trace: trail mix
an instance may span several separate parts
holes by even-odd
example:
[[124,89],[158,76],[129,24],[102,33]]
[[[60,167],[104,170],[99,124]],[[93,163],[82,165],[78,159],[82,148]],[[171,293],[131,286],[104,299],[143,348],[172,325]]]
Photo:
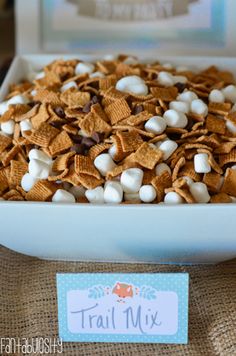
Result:
[[224,71],[212,66],[202,71],[195,72],[185,67],[174,67],[168,63],[162,64],[157,61],[151,64],[143,64],[133,57],[121,55],[116,58],[110,57],[90,64],[79,60],[57,60],[48,65],[39,73],[29,72],[27,80],[10,86],[9,93],[4,102],[0,103],[0,200],[19,201],[37,201],[79,203],[158,203],[171,204],[194,203],[231,203],[236,201],[236,86],[232,73]]

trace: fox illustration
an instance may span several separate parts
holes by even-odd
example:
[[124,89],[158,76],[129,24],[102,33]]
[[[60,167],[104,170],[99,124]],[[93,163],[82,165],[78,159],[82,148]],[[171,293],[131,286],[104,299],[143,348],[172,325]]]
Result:
[[119,302],[123,302],[124,304],[124,298],[131,297],[132,299],[133,295],[133,289],[131,285],[123,283],[117,282],[117,283],[114,288],[113,287],[112,293],[117,295],[121,299],[117,301]]

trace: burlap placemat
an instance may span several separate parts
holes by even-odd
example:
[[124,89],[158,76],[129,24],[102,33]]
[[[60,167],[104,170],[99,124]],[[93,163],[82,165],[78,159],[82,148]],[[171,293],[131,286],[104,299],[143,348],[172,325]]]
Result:
[[56,272],[189,272],[190,276],[189,345],[140,344],[65,343],[63,355],[104,355],[118,356],[123,355],[151,355],[205,355],[218,355],[227,356],[236,355],[236,260],[231,261],[217,265],[203,266],[144,265],[112,264],[103,263],[57,262],[40,260],[15,253],[0,246],[0,337],[18,337],[22,338],[41,337],[58,337],[57,306],[55,279]]

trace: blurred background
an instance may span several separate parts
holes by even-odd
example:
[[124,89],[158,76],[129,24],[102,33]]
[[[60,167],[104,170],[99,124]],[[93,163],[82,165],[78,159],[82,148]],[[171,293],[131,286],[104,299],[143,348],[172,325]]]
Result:
[[236,29],[235,15],[236,11],[236,0],[0,0],[0,82],[2,81],[11,60],[15,54],[70,53],[89,53],[94,52],[98,54],[121,53],[144,55],[154,59],[159,53],[163,55],[236,56],[236,43],[235,39]]
[[14,0],[0,0],[0,82],[2,81],[6,71],[9,65],[14,54],[15,45],[15,41],[14,10]]

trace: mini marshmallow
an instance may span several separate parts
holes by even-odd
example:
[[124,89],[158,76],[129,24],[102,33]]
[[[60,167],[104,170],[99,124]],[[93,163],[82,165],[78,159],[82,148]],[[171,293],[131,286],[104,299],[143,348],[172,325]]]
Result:
[[71,81],[63,85],[60,89],[60,90],[62,93],[71,88],[78,88],[78,87],[75,81]]
[[113,160],[114,158],[117,153],[117,149],[115,144],[114,144],[109,148],[108,152],[112,158]]
[[34,89],[30,92],[31,96],[35,96],[37,94],[37,90]]
[[158,164],[155,168],[155,172],[157,176],[158,174],[158,176],[165,172],[166,170],[171,176],[171,170],[169,166],[165,163],[162,163]]
[[123,198],[123,191],[122,187],[120,183],[115,181],[109,181],[111,182],[106,182],[106,185],[104,191],[104,199],[105,203],[118,204],[122,202]]
[[95,66],[91,63],[85,62],[81,62],[77,64],[75,68],[75,75],[85,74],[87,73],[89,74],[93,72],[95,68]]
[[167,160],[177,148],[178,146],[178,145],[175,141],[171,140],[165,140],[167,141],[163,141],[159,146],[159,148],[163,153],[163,160]]
[[29,103],[29,99],[26,96],[22,95],[19,94],[19,95],[14,96],[10,99],[8,101],[8,105],[24,104],[25,104]]
[[52,158],[49,156],[44,152],[38,149],[32,149],[30,150],[28,155],[30,160],[35,159],[43,162],[49,165],[53,164],[52,163]]
[[206,117],[208,113],[208,106],[200,99],[196,99],[192,101],[190,107],[192,113]]
[[234,85],[228,85],[228,86],[222,89],[222,93],[224,94],[226,100],[228,100],[232,102],[232,103],[236,103],[236,86]]
[[160,134],[164,132],[166,128],[167,124],[166,125],[166,120],[160,116],[153,116],[145,123],[145,127],[144,125],[146,131],[151,132],[155,134]]
[[31,190],[36,182],[38,181],[38,179],[33,177],[33,176],[28,173],[27,173],[22,177],[21,182],[21,186],[25,192],[27,192]]
[[0,104],[0,116],[2,116],[8,109],[8,102],[6,101],[1,103]]
[[94,163],[95,167],[98,169],[101,174],[101,175],[106,176],[107,173],[116,167],[116,165],[111,156],[107,153],[104,153],[99,155],[95,158]]
[[11,119],[12,120],[9,120],[5,122],[1,123],[1,128],[2,132],[8,135],[13,135],[15,126],[15,121]]
[[26,119],[22,121],[21,120],[20,125],[21,133],[25,132],[23,131],[28,131],[32,130],[33,127],[31,121],[28,119]]
[[190,104],[186,101],[187,102],[183,101],[171,101],[169,105],[169,109],[171,109],[176,110],[185,114],[188,114],[190,110]]
[[211,171],[211,167],[208,160],[209,158],[207,153],[199,153],[194,155],[194,169],[196,173],[209,173]]
[[169,192],[165,195],[164,199],[164,203],[166,204],[173,205],[178,204],[182,204],[184,202],[183,199],[178,193],[174,192]]
[[209,102],[224,103],[225,99],[225,97],[222,91],[221,91],[217,89],[213,89],[210,93],[208,98],[209,100]]
[[163,116],[166,121],[166,122],[169,127],[182,128],[186,127],[188,123],[188,120],[186,116],[183,112],[177,111],[178,110],[168,109],[164,114],[164,116]]
[[186,84],[188,80],[187,77],[186,77],[182,75],[175,75],[174,77],[173,75],[174,84],[180,83],[182,84]]
[[103,204],[104,202],[104,191],[103,187],[99,186],[93,189],[89,189],[85,191],[85,195],[89,202],[95,204]]
[[49,165],[42,161],[35,159],[31,159],[28,167],[30,175],[35,178],[43,179],[47,179],[50,173],[51,168]]
[[177,97],[177,99],[178,101],[182,101],[190,103],[194,100],[198,99],[198,97],[194,92],[186,90],[182,93],[180,93]]
[[159,84],[163,85],[164,86],[173,86],[174,84],[174,79],[172,74],[168,72],[164,71],[161,71],[158,75],[157,79]]
[[229,120],[227,120],[225,121],[226,125],[227,128],[230,133],[236,134],[236,125],[232,122]]
[[196,201],[196,202],[201,203],[208,203],[210,200],[210,196],[208,192],[207,185],[201,182],[195,182],[189,188],[192,195]]
[[140,200],[144,202],[145,203],[150,203],[154,201],[156,197],[156,192],[155,188],[151,185],[144,185],[140,188],[139,193]]
[[231,169],[236,170],[236,165],[232,165],[234,166],[231,166]]
[[128,76],[124,77],[117,81],[116,85],[116,89],[122,92],[130,92],[139,95],[147,95],[148,93],[148,88],[145,83],[143,79],[138,76],[134,75],[130,76]]
[[142,184],[143,176],[143,172],[141,169],[137,168],[130,168],[122,172],[120,180],[122,187],[125,193],[134,193],[138,192]]
[[102,72],[98,71],[92,73],[88,76],[91,78],[104,78],[105,76]]
[[125,201],[136,202],[140,202],[140,199],[139,192],[135,192],[137,193],[124,193],[124,199]]
[[58,189],[55,194],[54,194],[52,198],[52,202],[59,203],[75,203],[76,201],[74,196],[70,193],[65,190],[61,189]]
[[69,192],[74,195],[75,198],[77,199],[85,196],[86,189],[81,185],[82,186],[71,186],[73,187],[69,188]]

